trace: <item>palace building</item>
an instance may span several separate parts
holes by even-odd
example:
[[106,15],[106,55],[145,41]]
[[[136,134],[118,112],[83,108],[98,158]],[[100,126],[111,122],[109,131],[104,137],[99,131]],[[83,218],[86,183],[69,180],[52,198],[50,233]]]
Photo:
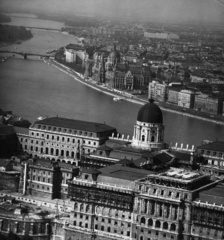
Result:
[[77,166],[80,158],[82,154],[93,152],[96,148],[102,145],[113,133],[116,134],[116,129],[105,124],[96,123],[57,117],[46,118],[46,119],[37,121],[31,125],[29,129],[15,128],[20,142],[24,151],[31,155],[33,157],[41,157],[48,158],[54,160],[62,161],[75,164]]
[[[69,201],[72,210],[69,214],[69,220],[63,227],[65,240],[182,240],[224,240],[224,183],[220,175],[209,174],[199,168],[193,170],[193,164],[198,159],[193,157],[194,148],[190,149],[176,148],[170,149],[164,141],[163,113],[156,104],[151,101],[140,108],[134,128],[134,133],[132,138],[120,136],[114,128],[105,125],[74,120],[51,118],[35,122],[30,128],[28,135],[17,133],[24,148],[26,144],[30,154],[36,155],[34,146],[43,149],[42,155],[50,159],[36,159],[24,163],[22,179],[26,181],[21,184],[23,191],[35,196],[41,196],[47,198],[62,198]],[[65,153],[76,144],[79,152],[85,147],[81,154],[80,169],[75,166],[74,170],[64,163],[57,162],[57,156],[53,155],[57,149]],[[222,159],[223,154],[222,143],[214,143],[201,146],[196,150],[203,154],[209,154],[208,163],[222,167]],[[45,142],[37,146],[31,140]],[[88,141],[98,143],[87,145]],[[78,140],[86,142],[78,144]],[[93,145],[92,151],[87,151]],[[56,142],[59,136],[60,142]],[[179,168],[175,166],[184,166]],[[216,159],[217,155],[220,159]]]
[[152,169],[158,169],[165,168],[173,164],[174,160],[174,156],[168,152],[167,144],[164,143],[164,132],[163,117],[161,109],[150,99],[150,102],[142,106],[138,112],[136,124],[134,126],[134,133],[132,139],[126,138],[112,135],[105,143],[106,144],[98,148],[93,152],[89,154],[83,154],[80,162],[80,166],[84,168],[99,168],[113,164],[125,159],[131,161],[133,166],[137,168]]

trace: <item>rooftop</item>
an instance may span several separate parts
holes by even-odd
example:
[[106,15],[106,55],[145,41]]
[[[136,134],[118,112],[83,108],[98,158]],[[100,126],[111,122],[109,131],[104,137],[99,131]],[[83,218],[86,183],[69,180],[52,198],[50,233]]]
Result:
[[13,126],[3,125],[5,124],[0,124],[0,135],[10,135],[15,134],[15,132],[13,128]]
[[113,165],[99,169],[102,175],[114,178],[122,179],[126,180],[133,181],[140,179],[145,176],[149,175],[149,174],[153,173],[152,171],[148,171],[140,169],[133,168],[120,165],[121,164],[116,164],[114,165]]
[[209,150],[213,151],[217,151],[224,152],[224,141],[215,141],[213,142],[199,146],[198,148],[201,149]]
[[198,173],[200,172],[192,171],[188,170],[179,168],[170,168],[170,169],[162,173],[156,174],[152,174],[151,177],[164,179],[167,180],[175,181],[183,183],[187,183],[192,182],[194,181],[205,177],[205,175]]
[[43,120],[37,121],[36,121],[34,125],[35,125],[39,124],[52,126],[66,128],[82,130],[92,132],[103,132],[107,131],[116,130],[116,129],[112,127],[105,124],[90,122],[79,120],[70,119],[58,117],[54,117],[50,118],[47,118]]
[[220,183],[215,186],[215,187],[213,186],[209,189],[204,190],[199,193],[199,197],[195,200],[200,200],[202,202],[206,202],[210,204],[214,204],[215,203],[217,205],[224,205],[224,184],[222,183]]

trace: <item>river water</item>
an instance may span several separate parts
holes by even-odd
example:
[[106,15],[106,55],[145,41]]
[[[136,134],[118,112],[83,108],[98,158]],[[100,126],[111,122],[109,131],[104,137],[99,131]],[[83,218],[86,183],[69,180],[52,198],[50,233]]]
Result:
[[[140,105],[127,102],[114,102],[111,97],[100,92],[94,90],[76,81],[71,77],[52,66],[45,63],[41,60],[33,58],[33,59],[24,60],[20,57],[11,57],[7,61],[0,63],[0,107],[4,110],[10,110],[19,115],[33,122],[40,116],[47,117],[57,116],[97,122],[108,124],[117,128],[118,131],[126,136],[133,134],[133,127],[136,121],[137,115]],[[218,125],[200,120],[168,112],[163,112],[165,128],[165,141],[173,145],[177,142],[180,144],[199,145],[203,139],[216,140],[224,140],[224,126]],[[22,43],[8,46],[0,49],[23,51],[37,53],[46,53],[46,51],[52,50],[71,43],[75,43],[75,37],[52,31],[32,30],[33,38]],[[32,27],[61,28],[63,23],[35,19],[12,17],[12,24]]]

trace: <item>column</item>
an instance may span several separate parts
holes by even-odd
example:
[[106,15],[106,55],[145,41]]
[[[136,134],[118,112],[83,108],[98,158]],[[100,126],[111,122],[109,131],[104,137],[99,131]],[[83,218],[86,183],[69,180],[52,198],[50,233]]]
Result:
[[169,216],[168,215],[169,219],[172,219],[172,205],[170,205]]
[[2,229],[2,224],[3,220],[1,218],[0,220],[0,232]]
[[152,204],[150,200],[149,200],[147,204],[147,214],[151,215],[152,211]]
[[141,213],[145,213],[145,199],[142,199],[141,209]]
[[157,216],[157,202],[155,202],[154,209],[154,216]]
[[24,221],[22,234],[25,235],[26,226],[26,222]]
[[149,130],[147,130],[147,136],[146,140],[148,143],[149,139]]
[[30,223],[30,228],[29,235],[33,235],[33,233],[34,223]]
[[136,126],[134,126],[134,139],[136,139]]
[[160,210],[161,206],[159,202],[157,205],[157,207],[156,212],[157,210],[156,216],[160,216]]
[[156,135],[157,141],[155,142],[159,142],[159,128],[157,126],[157,137]]
[[167,209],[168,211],[168,206],[164,204],[164,209],[163,216],[164,218],[168,218],[168,214]]
[[172,209],[172,219],[175,219],[175,214],[176,210],[174,206]]
[[48,232],[49,228],[49,223],[46,223],[45,226],[45,234],[47,235],[49,231]]
[[11,225],[10,220],[8,220],[7,232],[10,232],[10,227]]
[[162,207],[162,216],[164,219],[164,215],[165,205],[163,202]]
[[14,232],[16,235],[18,228],[18,222],[15,222],[14,228]]

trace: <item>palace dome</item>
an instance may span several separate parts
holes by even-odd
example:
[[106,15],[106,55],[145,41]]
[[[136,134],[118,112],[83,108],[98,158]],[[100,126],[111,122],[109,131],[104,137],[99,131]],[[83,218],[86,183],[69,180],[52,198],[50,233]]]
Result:
[[149,123],[163,123],[163,115],[161,110],[155,103],[154,104],[152,99],[149,99],[150,102],[146,104],[141,107],[138,113],[137,120],[137,121]]

